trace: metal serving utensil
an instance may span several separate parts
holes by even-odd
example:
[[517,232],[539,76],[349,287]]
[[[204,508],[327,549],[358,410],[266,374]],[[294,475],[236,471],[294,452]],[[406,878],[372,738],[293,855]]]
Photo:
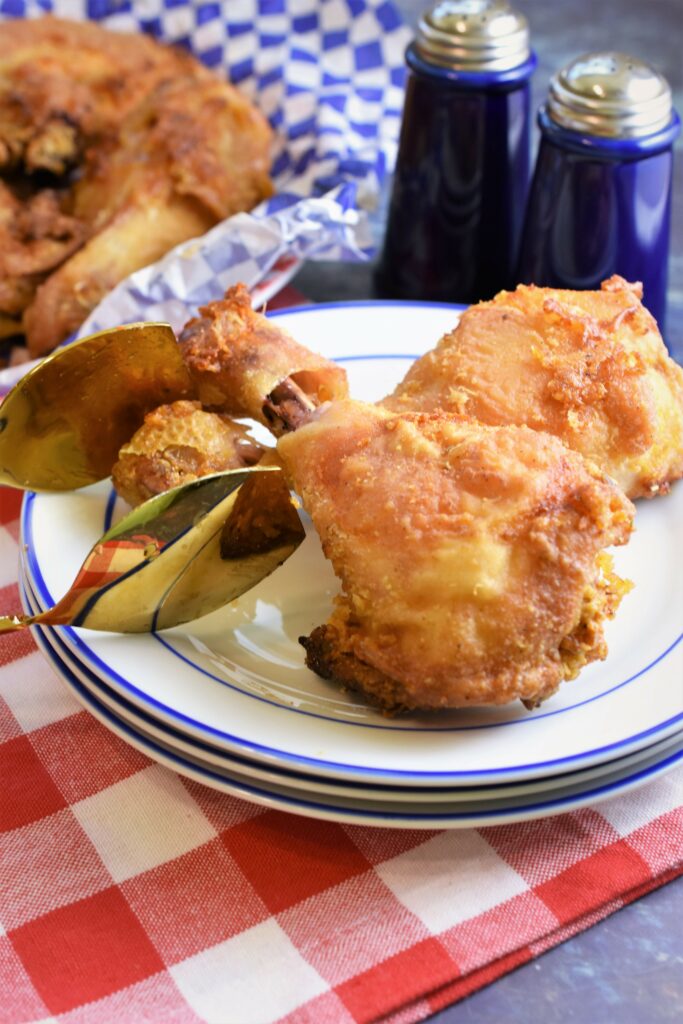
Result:
[[0,634],[34,625],[71,625],[116,632],[154,632],[200,617],[245,593],[287,559],[306,536],[280,467],[259,465],[207,476],[155,496],[126,515],[93,546],[68,592],[54,607],[35,615],[0,616]]
[[139,429],[145,414],[158,405],[194,395],[192,385],[171,327],[162,323],[138,323],[103,331],[58,349],[22,378],[0,404],[0,484],[38,491],[59,491],[76,489],[109,476],[120,448]]
[[[281,564],[301,542],[305,534],[279,466],[263,464],[204,477],[156,496],[134,509],[93,546],[66,595],[54,607],[34,616],[0,616],[0,634],[33,625],[74,625],[107,631],[136,632],[159,630],[200,617],[243,594]],[[131,438],[150,409],[178,399],[196,396],[171,327],[160,323],[138,323],[100,332],[57,350],[21,379],[0,405],[0,484],[38,491],[70,491],[108,477],[122,445]]]

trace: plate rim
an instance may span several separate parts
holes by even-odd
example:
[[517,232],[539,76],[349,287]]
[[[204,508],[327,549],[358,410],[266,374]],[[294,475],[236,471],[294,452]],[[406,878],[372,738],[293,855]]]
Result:
[[[391,792],[400,790],[404,798],[414,800],[418,795],[423,799],[426,790],[431,794],[458,790],[455,799],[462,793],[483,789],[490,793],[496,789],[514,788],[504,783],[478,787],[467,786],[422,788],[381,785],[342,779],[332,780],[327,777],[315,776],[250,761],[210,745],[200,739],[195,740],[187,734],[156,719],[143,709],[133,706],[129,709],[130,702],[124,697],[109,688],[104,680],[100,679],[93,670],[79,660],[63,641],[56,629],[42,628],[40,639],[40,646],[46,658],[50,661],[52,656],[76,674],[78,681],[119,718],[136,729],[140,728],[144,732],[144,719],[150,719],[150,728],[165,733],[168,729],[168,742],[172,744],[176,739],[190,747],[197,745],[197,753],[202,757],[207,749],[210,756],[224,756],[235,762],[235,770],[249,774],[250,770],[265,771],[281,776],[283,782],[295,788],[305,788],[306,783],[331,785],[333,789],[337,787],[349,787],[357,789],[360,796],[368,789],[379,796],[382,791]],[[571,776],[594,770],[595,766],[577,771],[516,783],[517,788],[527,789],[531,792],[553,791],[570,782]],[[28,580],[23,576],[20,583],[25,608],[32,613],[36,610],[31,601],[34,597]],[[602,762],[605,770],[595,776],[596,780],[609,773],[609,766],[613,765],[613,771],[620,767],[612,761]],[[646,747],[625,757],[631,757],[641,754],[641,760],[646,758],[651,747]],[[545,783],[553,778],[558,780],[557,785],[543,785],[539,788],[538,783]],[[659,742],[668,746],[674,745],[670,739],[664,739]],[[138,715],[143,719],[143,725],[138,726],[136,719]],[[681,735],[683,742],[683,728],[673,735]],[[440,798],[434,797],[431,803],[438,803]],[[403,797],[395,797],[396,803],[400,802]],[[521,793],[499,795],[517,796]],[[292,781],[293,778],[299,780],[299,785]],[[84,681],[83,676],[87,677],[91,682]]]
[[158,745],[150,738],[145,737],[99,702],[65,665],[58,673],[65,685],[100,723],[132,746],[140,750],[154,761],[186,777],[195,778],[200,783],[246,801],[319,820],[328,820],[355,825],[401,829],[462,829],[521,823],[571,812],[629,792],[655,779],[683,763],[683,749],[640,771],[578,794],[537,802],[511,809],[499,808],[484,811],[432,812],[421,815],[361,808],[344,808],[286,795],[273,793],[242,781],[232,780]]

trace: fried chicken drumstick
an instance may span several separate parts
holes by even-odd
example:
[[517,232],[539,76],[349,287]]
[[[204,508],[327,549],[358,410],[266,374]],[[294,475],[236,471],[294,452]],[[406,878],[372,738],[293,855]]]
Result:
[[341,367],[301,346],[285,331],[253,311],[248,291],[242,284],[228,290],[225,298],[201,308],[199,317],[189,321],[179,338],[182,354],[202,404],[234,417],[249,417],[266,426],[277,436],[293,427],[293,418],[306,419],[310,410],[323,403],[348,397],[348,385],[345,371]]
[[520,285],[514,292],[502,292],[492,300],[472,306],[463,313],[457,327],[411,367],[403,381],[382,404],[393,412],[441,410],[467,416],[489,425],[523,425],[555,435],[613,477],[630,498],[649,497],[668,491],[671,482],[683,475],[683,369],[669,357],[654,319],[641,303],[642,289],[616,276],[603,283],[601,291],[570,291]]
[[348,396],[346,374],[341,368],[304,348],[262,316],[253,313],[248,290],[241,285],[229,290],[225,299],[202,308],[199,317],[188,322],[180,337],[181,350],[198,394],[199,401],[177,401],[151,411],[132,439],[122,448],[112,473],[115,490],[133,506],[154,495],[205,474],[255,464],[266,452],[233,417],[250,417],[268,426],[276,435],[291,427],[290,418],[306,418],[320,403]]
[[115,489],[133,507],[155,495],[208,474],[257,464],[266,450],[252,438],[245,427],[230,420],[227,416],[204,411],[198,401],[180,400],[158,407],[146,415],[143,424],[121,451],[112,471],[112,478]]
[[530,706],[547,697],[588,662],[605,656],[603,624],[614,612],[627,586],[612,573],[605,546],[626,543],[632,527],[633,506],[613,483],[553,437],[521,427],[489,427],[448,414],[396,414],[376,406],[348,400],[341,370],[297,345],[284,331],[251,310],[244,292],[238,288],[200,312],[181,337],[184,354],[202,400],[233,415],[248,415],[272,427],[290,484],[299,492],[343,587],[331,620],[303,640],[310,668],[358,690],[382,708],[431,708],[504,703],[521,697]]

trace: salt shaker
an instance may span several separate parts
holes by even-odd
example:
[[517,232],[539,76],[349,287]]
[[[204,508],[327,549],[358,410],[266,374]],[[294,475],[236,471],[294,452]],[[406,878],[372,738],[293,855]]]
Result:
[[665,79],[647,64],[631,56],[614,52],[599,52],[580,56],[552,78],[546,104],[538,112],[541,140],[528,206],[518,268],[520,282],[576,289],[594,289],[613,273],[644,284],[644,303],[664,330],[674,141],[680,129],[680,119],[672,108],[671,91]]
[[409,71],[400,140],[383,250],[376,275],[377,290],[384,296],[462,302],[488,298],[512,282],[523,219],[529,172],[530,78],[537,61],[530,48],[527,21],[504,0],[441,0],[421,17],[415,41],[407,49],[406,60]]

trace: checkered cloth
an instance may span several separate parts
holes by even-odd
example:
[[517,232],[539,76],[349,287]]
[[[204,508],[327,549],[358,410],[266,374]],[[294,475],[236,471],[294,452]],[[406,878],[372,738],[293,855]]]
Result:
[[[183,1024],[201,1021],[217,1024],[348,1024],[381,1020],[401,1024],[421,1020],[683,872],[683,770],[679,770],[628,795],[592,808],[537,822],[475,830],[421,832],[344,826],[267,810],[206,788],[152,762],[107,731],[78,704],[43,659],[27,631],[0,638],[0,1024],[44,1021],[137,1024]],[[19,609],[17,578],[19,493],[0,488],[0,615]]]

